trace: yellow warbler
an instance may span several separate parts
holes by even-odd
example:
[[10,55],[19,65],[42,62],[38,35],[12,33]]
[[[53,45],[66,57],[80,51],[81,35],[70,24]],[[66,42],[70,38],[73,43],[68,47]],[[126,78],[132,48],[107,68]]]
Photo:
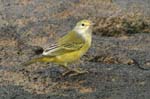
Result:
[[68,68],[67,64],[77,60],[86,53],[89,48],[90,48],[92,39],[92,31],[93,23],[89,20],[83,20],[79,21],[73,29],[74,30],[69,31],[68,34],[67,34],[58,40],[55,44],[44,50],[42,56],[38,58],[33,59],[26,63],[24,64],[27,65],[37,62],[49,62],[56,63],[63,67],[67,69],[69,69],[69,66]]

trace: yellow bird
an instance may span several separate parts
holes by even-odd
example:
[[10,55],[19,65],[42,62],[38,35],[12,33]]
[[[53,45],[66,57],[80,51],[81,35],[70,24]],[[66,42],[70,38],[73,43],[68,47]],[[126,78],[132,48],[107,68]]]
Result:
[[[55,44],[44,50],[41,57],[33,59],[26,63],[24,64],[27,65],[37,62],[49,62],[56,63],[65,68],[72,71],[67,65],[67,64],[75,61],[79,59],[87,52],[91,45],[92,37],[92,31],[93,23],[89,20],[80,20],[76,25],[70,32],[58,40]],[[74,72],[81,73],[84,71],[74,70]]]

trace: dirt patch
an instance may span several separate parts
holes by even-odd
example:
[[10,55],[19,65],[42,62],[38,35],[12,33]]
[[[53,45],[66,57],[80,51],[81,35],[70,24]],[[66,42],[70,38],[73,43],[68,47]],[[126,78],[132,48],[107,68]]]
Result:
[[[4,0],[0,2],[0,98],[5,99],[55,99],[101,99],[149,99],[150,95],[149,93],[150,71],[149,73],[150,65],[150,35],[149,2],[146,0],[140,1],[142,0],[109,0],[105,1],[101,0],[60,0],[62,1],[46,0],[41,1],[37,0]],[[70,77],[68,76],[64,77],[61,75],[65,70],[61,68],[56,64],[38,63],[26,67],[22,67],[22,63],[34,57],[38,56],[42,53],[43,49],[47,47],[73,27],[76,22],[81,19],[90,19],[95,23],[93,35],[93,40],[91,49],[82,58],[80,63],[69,65],[72,67],[77,67],[77,66],[89,71],[89,73],[77,76]]]

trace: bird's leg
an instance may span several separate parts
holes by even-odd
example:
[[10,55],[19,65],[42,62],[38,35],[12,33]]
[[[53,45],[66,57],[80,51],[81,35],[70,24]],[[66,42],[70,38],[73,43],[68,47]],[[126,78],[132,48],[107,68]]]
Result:
[[[72,76],[74,76],[86,73],[90,73],[86,70],[81,69],[83,68],[78,67],[72,71],[74,71],[74,74],[69,75]],[[83,61],[79,60],[82,65],[83,63]]]
[[72,76],[76,76],[82,74],[88,73],[88,71],[84,70],[80,69],[82,68],[79,68],[72,70],[74,73],[69,75]]
[[69,76],[74,76],[86,73],[88,73],[88,71],[84,70],[80,69],[82,68],[72,69],[67,66],[67,63],[60,65],[62,67],[66,69],[66,70],[68,70],[61,75],[65,76],[69,74],[71,75]]
[[66,69],[66,70],[70,70],[70,69],[67,65],[67,63],[59,65],[60,66]]
[[67,66],[67,63],[59,65],[67,70],[67,71],[62,74],[64,76],[65,76],[73,72],[75,72]]

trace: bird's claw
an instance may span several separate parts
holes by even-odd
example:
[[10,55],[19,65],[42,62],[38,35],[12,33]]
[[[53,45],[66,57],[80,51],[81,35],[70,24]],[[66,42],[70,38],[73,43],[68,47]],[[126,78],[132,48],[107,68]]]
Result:
[[80,70],[74,69],[75,70],[71,70],[63,73],[62,76],[66,76],[69,75],[69,77],[75,76],[87,73],[89,73],[89,72],[84,70]]

